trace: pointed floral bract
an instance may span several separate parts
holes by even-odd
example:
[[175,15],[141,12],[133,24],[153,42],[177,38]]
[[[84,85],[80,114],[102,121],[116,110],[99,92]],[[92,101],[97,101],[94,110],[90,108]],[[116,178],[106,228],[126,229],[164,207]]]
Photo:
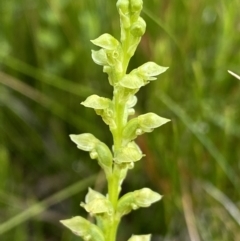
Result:
[[100,109],[105,109],[110,105],[111,101],[110,99],[102,97],[99,96],[94,94],[94,95],[89,96],[84,102],[82,102],[80,103],[86,107],[93,108],[93,109],[97,109],[102,110]]
[[86,133],[77,135],[71,134],[70,136],[71,140],[76,144],[79,149],[86,151],[92,151],[95,147],[98,142],[100,142],[95,136],[89,133]]
[[91,42],[97,46],[101,47],[108,50],[113,50],[117,48],[119,44],[118,40],[116,39],[111,35],[107,33],[103,34],[96,39],[95,40],[91,40]]
[[75,235],[82,237],[84,241],[90,241],[88,240],[95,241],[106,241],[102,232],[96,225],[91,223],[87,220],[79,216],[77,216],[70,219],[60,221],[63,225],[70,229]]

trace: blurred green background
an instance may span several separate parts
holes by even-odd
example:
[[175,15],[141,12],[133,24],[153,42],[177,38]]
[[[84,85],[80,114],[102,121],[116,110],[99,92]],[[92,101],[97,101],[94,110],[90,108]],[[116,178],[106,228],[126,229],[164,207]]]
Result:
[[[139,92],[138,97],[137,114],[154,112],[173,121],[138,139],[138,143],[147,156],[131,170],[123,186],[123,193],[147,186],[164,195],[163,200],[147,209],[137,210],[124,218],[119,229],[119,241],[126,240],[132,234],[153,233],[153,241],[240,241],[240,111],[240,81],[228,74],[227,69],[240,75],[240,0],[175,0],[169,1],[145,0],[142,16],[147,21],[147,30],[131,62],[129,70],[149,61],[154,61],[163,66],[170,66],[169,70]],[[79,103],[92,93],[111,98],[112,90],[101,67],[94,64],[91,58],[90,50],[95,47],[89,42],[107,31],[119,39],[119,19],[115,5],[116,1],[92,0],[0,0],[0,200],[0,240],[7,241],[58,241],[69,241],[80,240],[57,221],[77,215],[87,216],[86,212],[79,206],[90,186],[104,193],[106,183],[97,163],[89,158],[88,154],[78,150],[67,135],[91,132],[111,147],[112,140],[107,128],[99,117],[90,109],[85,108]]]

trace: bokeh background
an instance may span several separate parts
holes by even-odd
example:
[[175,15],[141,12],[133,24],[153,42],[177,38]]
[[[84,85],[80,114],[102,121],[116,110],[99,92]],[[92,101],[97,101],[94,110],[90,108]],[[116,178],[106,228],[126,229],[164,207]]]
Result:
[[[169,1],[145,0],[142,16],[147,21],[147,30],[131,62],[129,70],[151,60],[170,68],[156,80],[141,90],[138,94],[137,114],[154,112],[173,121],[138,139],[139,144],[147,156],[135,165],[135,169],[131,170],[123,186],[123,193],[144,187],[150,187],[164,195],[163,199],[149,208],[135,211],[123,219],[119,232],[119,241],[127,240],[131,234],[153,233],[153,241],[236,241],[240,240],[240,90],[240,81],[229,74],[228,69],[240,75],[240,0],[173,0]],[[112,90],[101,67],[92,63],[90,50],[94,48],[90,41],[106,31],[119,39],[119,19],[115,5],[117,1],[92,0],[0,0],[0,200],[0,240],[7,241],[69,241],[80,240],[57,221],[77,215],[88,215],[78,204],[84,200],[88,185],[104,193],[106,189],[105,179],[96,162],[90,159],[87,153],[79,151],[69,138],[69,134],[91,132],[111,147],[112,139],[107,128],[93,110],[85,108],[79,104],[89,95],[96,94],[111,98]]]

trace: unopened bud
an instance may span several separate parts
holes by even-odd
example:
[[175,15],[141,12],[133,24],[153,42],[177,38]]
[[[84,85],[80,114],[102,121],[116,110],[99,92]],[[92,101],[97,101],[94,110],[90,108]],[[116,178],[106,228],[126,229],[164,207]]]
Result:
[[145,34],[146,28],[146,22],[142,19],[144,18],[139,17],[137,21],[133,24],[130,31],[133,36],[135,37],[139,37],[143,36],[144,32]]
[[110,150],[106,144],[102,142],[101,142],[97,144],[95,149],[98,155],[97,157],[98,159],[99,164],[103,167],[104,167],[112,168],[112,158],[113,160],[112,154]]
[[118,0],[116,4],[118,10],[121,10],[123,14],[125,14],[129,12],[129,6],[130,8],[129,4],[129,0]]
[[127,124],[123,130],[123,135],[122,133],[123,138],[125,141],[129,141],[133,140],[137,137],[136,130],[137,130],[139,126],[138,119],[136,118],[134,118],[130,120]]
[[136,13],[134,12],[138,12],[140,13],[142,9],[143,5],[143,1],[141,0],[129,0],[130,2],[130,6],[131,12]]

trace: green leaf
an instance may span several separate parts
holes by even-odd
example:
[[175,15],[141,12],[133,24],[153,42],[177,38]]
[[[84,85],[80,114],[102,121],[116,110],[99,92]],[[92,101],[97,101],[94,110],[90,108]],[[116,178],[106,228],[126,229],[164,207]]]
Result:
[[159,127],[164,124],[170,121],[171,120],[161,117],[154,113],[146,113],[148,114],[144,114],[137,117],[140,128],[145,132],[150,132],[155,128]]
[[100,142],[95,136],[89,133],[83,133],[85,134],[73,135],[75,134],[70,135],[70,139],[76,144],[77,144],[77,148],[78,148],[85,151],[91,151],[95,148],[96,144]]
[[119,43],[117,39],[116,39],[111,35],[107,33],[103,34],[101,36],[94,40],[91,40],[91,42],[97,46],[101,47],[108,50],[112,50],[116,49],[119,45]]
[[102,232],[98,227],[87,220],[79,216],[77,216],[70,219],[60,221],[63,225],[70,229],[75,235],[82,237],[84,241],[90,241],[88,240],[95,241],[106,241]]
[[149,235],[131,235],[133,236],[129,239],[127,240],[130,241],[150,241],[151,239],[151,234],[147,234]]
[[103,50],[105,49],[101,49],[97,51],[93,50],[92,51],[92,55],[91,55],[93,60],[96,64],[105,66],[106,65],[107,67],[108,63],[107,56],[105,51]]
[[83,102],[80,103],[86,107],[93,108],[93,109],[97,109],[99,110],[108,108],[109,104],[110,106],[111,101],[110,99],[98,96],[99,95],[92,95],[90,96]]

